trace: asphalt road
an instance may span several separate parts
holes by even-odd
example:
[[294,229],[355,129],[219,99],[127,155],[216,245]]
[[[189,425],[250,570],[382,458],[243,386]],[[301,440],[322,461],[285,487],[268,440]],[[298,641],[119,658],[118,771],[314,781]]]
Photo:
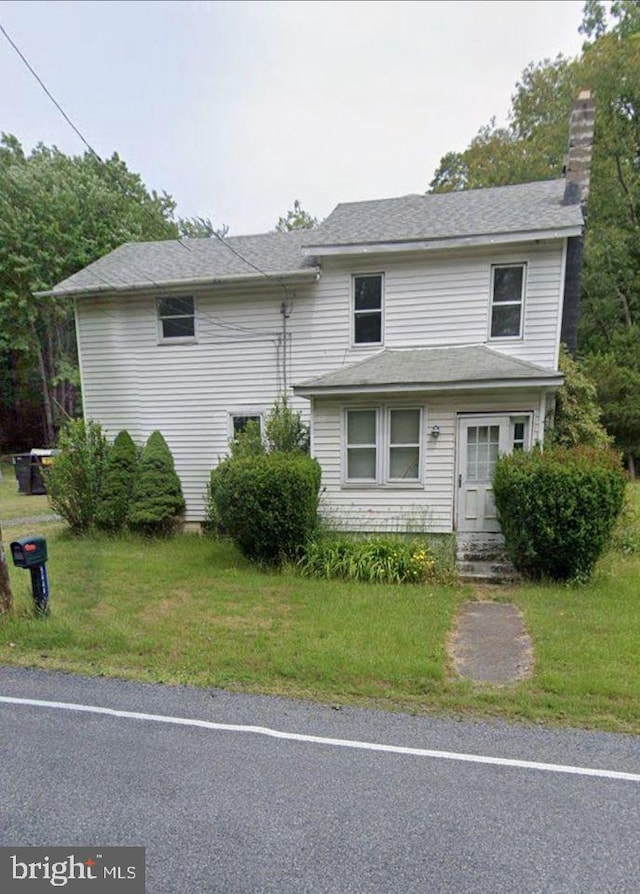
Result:
[[[580,894],[636,894],[640,889],[640,739],[625,736],[439,720],[225,693],[4,668],[0,672],[0,845],[145,846],[148,889],[153,894],[346,892],[392,894],[573,892]],[[2,698],[31,699],[112,709],[121,715],[8,702]],[[631,774],[631,779],[584,775],[589,768]],[[200,726],[151,719],[148,715],[204,721]],[[473,757],[507,759],[507,764],[478,763]],[[555,772],[547,765],[561,765],[575,772]],[[370,746],[398,746],[395,750],[374,750]],[[289,737],[275,738],[268,731],[279,731]]]

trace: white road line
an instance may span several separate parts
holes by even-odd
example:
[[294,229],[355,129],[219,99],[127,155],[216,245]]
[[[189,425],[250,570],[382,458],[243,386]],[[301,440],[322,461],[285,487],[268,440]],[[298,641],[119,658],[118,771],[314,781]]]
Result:
[[0,703],[55,709],[79,713],[95,714],[128,719],[154,722],[226,732],[253,734],[283,740],[371,751],[498,766],[636,782],[640,782],[640,773],[634,773],[523,760],[374,743],[286,732],[260,726],[225,724],[195,719],[127,711],[90,705],[0,696]]

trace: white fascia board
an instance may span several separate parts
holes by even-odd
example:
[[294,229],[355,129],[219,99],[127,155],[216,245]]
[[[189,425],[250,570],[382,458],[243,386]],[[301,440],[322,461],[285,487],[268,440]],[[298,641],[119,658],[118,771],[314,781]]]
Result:
[[385,254],[397,252],[422,251],[484,246],[490,247],[498,245],[564,238],[571,236],[578,236],[582,234],[582,226],[575,225],[562,228],[484,235],[475,235],[463,237],[450,237],[437,239],[373,243],[367,243],[311,245],[302,247],[303,254],[310,256],[323,256],[365,254]]
[[277,286],[279,280],[285,280],[290,283],[312,281],[320,278],[321,272],[319,266],[301,270],[262,274],[258,273],[215,276],[198,279],[163,281],[151,281],[129,284],[112,284],[104,282],[89,288],[55,289],[34,293],[34,297],[93,297],[104,294],[113,294],[147,292],[182,293],[203,290],[218,285],[233,285],[254,284],[268,280]]
[[296,395],[307,398],[314,397],[319,398],[339,396],[357,396],[367,394],[389,394],[426,393],[430,394],[465,391],[478,391],[487,390],[538,387],[558,388],[562,385],[564,378],[561,373],[545,377],[521,379],[500,379],[475,382],[466,381],[446,383],[420,383],[376,385],[322,386],[305,385],[293,386],[293,390]]

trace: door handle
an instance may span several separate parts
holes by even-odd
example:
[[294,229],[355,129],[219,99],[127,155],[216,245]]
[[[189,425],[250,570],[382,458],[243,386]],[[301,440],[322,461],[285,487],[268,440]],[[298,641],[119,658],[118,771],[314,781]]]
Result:
[[461,473],[459,473],[458,478],[458,487],[461,488],[462,486],[462,477]]

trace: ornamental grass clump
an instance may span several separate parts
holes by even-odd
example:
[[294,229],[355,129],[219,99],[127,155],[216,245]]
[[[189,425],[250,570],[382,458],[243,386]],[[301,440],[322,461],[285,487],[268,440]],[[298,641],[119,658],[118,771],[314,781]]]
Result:
[[142,451],[134,484],[131,506],[129,510],[129,524],[132,529],[149,536],[166,535],[172,533],[176,528],[185,509],[185,505],[179,477],[175,471],[173,457],[165,439],[159,431],[154,431],[149,437]]
[[122,530],[126,526],[135,481],[138,462],[138,449],[127,431],[121,431],[116,438],[108,455],[103,472],[95,520],[99,528],[114,533]]
[[443,572],[425,542],[390,536],[375,536],[356,539],[348,536],[328,536],[312,541],[297,564],[301,572],[306,577],[339,578],[369,583],[393,584],[439,582]]
[[544,451],[536,450],[530,453],[517,453],[499,458],[493,481],[495,499],[507,553],[514,566],[526,577],[533,579],[547,578],[558,581],[587,579],[611,536],[624,502],[626,479],[619,456],[611,450],[591,447],[569,448],[554,447]]

